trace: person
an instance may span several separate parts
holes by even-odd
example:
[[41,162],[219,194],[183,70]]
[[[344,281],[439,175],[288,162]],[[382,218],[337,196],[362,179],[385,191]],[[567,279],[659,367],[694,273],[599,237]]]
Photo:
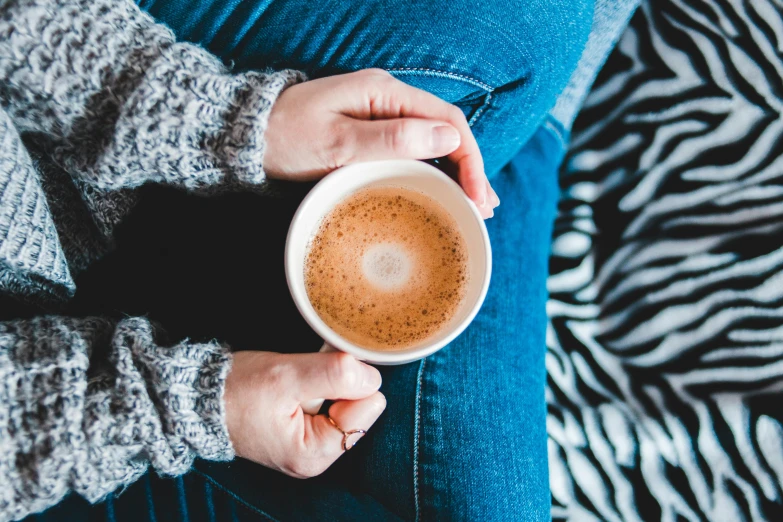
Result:
[[[349,2],[149,0],[7,0],[0,7],[0,282],[3,293],[0,353],[0,519],[106,520],[547,520],[549,515],[544,388],[547,253],[557,196],[556,172],[568,133],[548,113],[576,67],[591,26],[590,2]],[[315,180],[345,163],[388,158],[432,159],[455,176],[488,221],[495,259],[492,283],[483,308],[471,326],[447,348],[418,363],[378,370],[346,355],[312,353],[320,346],[292,305],[282,275],[282,247],[289,220],[309,185],[286,182]],[[303,415],[298,403],[317,396],[336,400],[324,415]],[[346,454],[342,435],[341,428],[369,430],[359,445]]]

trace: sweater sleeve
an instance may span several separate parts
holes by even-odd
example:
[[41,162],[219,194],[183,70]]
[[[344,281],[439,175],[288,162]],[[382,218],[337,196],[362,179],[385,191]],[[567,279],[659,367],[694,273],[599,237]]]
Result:
[[186,472],[195,457],[216,460],[230,460],[234,454],[227,433],[222,395],[230,363],[229,351],[216,343],[199,344],[184,342],[169,347],[158,345],[152,325],[146,319],[125,319],[117,324],[98,318],[45,317],[0,323],[0,520],[16,520],[54,505],[72,490],[94,503],[113,490],[137,479],[151,465],[160,473],[173,475]]
[[229,73],[218,59],[197,45],[176,42],[170,30],[139,10],[132,0],[7,0],[0,3],[0,102],[19,131],[42,135],[53,158],[71,175],[103,189],[131,188],[149,181],[169,184],[195,190],[234,181],[249,185],[263,182],[264,133],[273,102],[284,88],[305,78],[297,71]]

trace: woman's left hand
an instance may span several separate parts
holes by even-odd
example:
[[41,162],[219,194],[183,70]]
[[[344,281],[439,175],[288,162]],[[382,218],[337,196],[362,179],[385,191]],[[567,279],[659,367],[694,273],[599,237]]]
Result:
[[483,217],[491,217],[499,201],[484,172],[483,160],[476,141],[464,116],[460,109],[427,92],[408,85],[380,69],[369,69],[352,73],[318,79],[295,85],[285,90],[273,106],[266,133],[267,144],[263,167],[270,178],[302,181],[316,179],[337,168],[354,162],[389,159],[428,159],[446,156],[457,168],[457,178],[467,195],[477,206]]
[[[283,354],[258,351],[240,351],[234,353],[232,367],[227,377],[224,395],[228,432],[237,455],[294,477],[305,478],[319,475],[358,440],[361,433],[346,437],[341,429],[367,431],[386,408],[386,399],[378,390],[381,384],[381,376],[378,370],[344,353]],[[316,398],[326,398],[336,401],[329,407],[329,415],[310,415],[303,412],[301,404]]]

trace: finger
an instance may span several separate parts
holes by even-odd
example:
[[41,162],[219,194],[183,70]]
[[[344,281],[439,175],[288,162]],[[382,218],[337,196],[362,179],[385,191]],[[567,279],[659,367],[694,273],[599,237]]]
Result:
[[448,155],[459,147],[461,139],[459,132],[450,124],[443,121],[414,118],[401,118],[399,119],[375,120],[368,121],[350,119],[347,125],[348,131],[354,133],[353,143],[355,148],[351,155],[354,161],[366,161],[390,159],[429,159]]
[[488,180],[487,181],[488,197],[491,204],[493,208],[495,208],[500,205],[500,201],[498,196],[494,189],[492,187]]
[[301,402],[311,399],[319,398],[335,400],[342,399],[361,399],[369,396],[379,389],[381,382],[381,376],[377,369],[359,361],[352,356],[341,352],[292,355],[296,382],[294,386],[298,395],[296,399]]
[[476,204],[483,215],[487,210],[487,200],[486,177],[482,158],[478,145],[465,117],[461,110],[434,95],[423,90],[412,87],[382,71],[370,70],[354,74],[364,74],[365,83],[357,82],[361,89],[369,93],[369,101],[359,96],[354,97],[355,105],[346,109],[345,115],[363,119],[420,118],[449,122],[460,133],[460,145],[446,157],[458,167],[458,181],[470,199]]
[[[334,403],[329,409],[329,415],[335,422],[340,427],[346,432],[350,432],[358,429],[368,431],[374,424],[386,408],[386,398],[381,392],[377,392],[370,397],[357,401],[339,401]],[[348,448],[352,447],[364,435],[359,433],[348,436]]]
[[453,117],[449,120],[460,132],[461,136],[470,136],[467,140],[463,138],[461,146],[447,157],[458,167],[458,180],[466,194],[477,206],[483,217],[489,210],[486,186],[487,179],[484,169],[483,159],[474,136],[461,110],[457,109]]
[[488,219],[494,217],[494,209],[495,207],[491,187],[487,181],[488,198],[487,209],[489,210],[485,210],[479,209],[480,213],[484,219]]
[[[386,400],[382,392],[376,392],[370,396],[363,399],[352,401],[337,401],[329,408],[329,416],[345,433],[358,429],[366,431],[374,424],[386,407]],[[305,438],[309,453],[325,461],[328,466],[345,451],[343,445],[344,434],[333,425],[325,414],[315,416],[305,416]],[[362,434],[357,433],[348,436],[348,444],[349,448],[361,438]]]

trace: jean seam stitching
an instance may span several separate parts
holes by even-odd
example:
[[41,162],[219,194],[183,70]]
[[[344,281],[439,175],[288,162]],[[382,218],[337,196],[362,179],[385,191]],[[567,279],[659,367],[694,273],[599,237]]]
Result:
[[422,359],[418,372],[415,405],[414,440],[414,451],[413,460],[414,474],[413,478],[414,486],[414,499],[415,521],[420,522],[420,495],[419,490],[420,484],[419,453],[420,439],[422,384],[426,359]]
[[563,130],[556,124],[551,120],[555,119],[549,114],[548,114],[544,121],[544,126],[550,130],[555,136],[563,147],[563,148],[567,148],[567,144],[565,134]]
[[469,127],[473,127],[476,122],[479,118],[485,111],[485,109],[489,107],[492,97],[491,93],[487,93],[484,103],[477,110],[473,115],[468,122]]
[[206,480],[213,484],[217,489],[228,495],[245,508],[274,522],[279,522],[278,520],[260,509],[250,504],[228,488],[211,477],[196,469],[192,470],[192,471],[201,476]]
[[414,67],[398,67],[385,69],[389,72],[411,73],[422,72],[466,82],[472,85],[483,89],[489,92],[494,92],[495,88],[488,84],[469,76],[457,73],[448,72],[430,68]]
[[486,96],[483,103],[471,117],[467,124],[471,127],[477,122],[479,118],[485,111],[489,107],[495,88],[481,81],[466,75],[438,70],[437,69],[418,67],[398,67],[384,69],[391,73],[413,73],[411,74],[421,73],[433,75],[464,82],[487,91]]

